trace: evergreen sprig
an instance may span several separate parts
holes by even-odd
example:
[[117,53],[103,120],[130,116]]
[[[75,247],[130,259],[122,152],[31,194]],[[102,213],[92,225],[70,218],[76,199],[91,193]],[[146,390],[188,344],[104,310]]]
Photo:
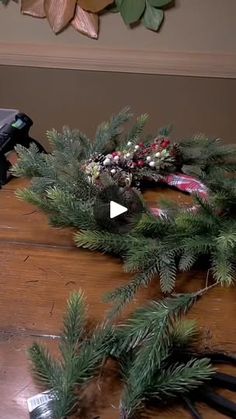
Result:
[[[183,352],[189,350],[197,341],[198,330],[193,322],[184,321],[180,318],[188,311],[198,298],[197,294],[186,294],[151,303],[145,307],[137,310],[130,319],[123,326],[119,326],[116,334],[118,338],[117,353],[120,358],[126,360],[122,364],[125,386],[121,402],[121,417],[125,419],[131,418],[137,410],[141,409],[144,403],[150,399],[165,400],[169,398],[178,396],[199,386],[203,382],[211,377],[213,372],[209,360],[205,359],[198,360],[193,357],[189,361],[184,360]],[[176,351],[182,354],[183,359],[177,362],[174,355]],[[133,356],[126,356],[130,351]]]
[[89,231],[83,230],[78,233],[76,233],[75,238],[75,242],[77,246],[92,250],[97,250],[101,251],[105,253],[110,253],[114,254],[119,255],[125,254],[129,248],[135,241],[135,237],[131,237],[127,234],[125,237],[121,234],[117,234],[104,231]]
[[60,370],[59,363],[55,360],[54,360],[46,348],[38,343],[34,343],[30,349],[29,354],[32,362],[34,375],[36,376],[38,382],[39,382],[44,386],[50,388],[54,387],[57,383],[59,368]]
[[204,358],[202,359],[191,359],[187,364],[177,363],[167,369],[160,371],[151,384],[148,390],[149,397],[153,397],[158,399],[163,398],[170,397],[174,397],[178,394],[189,392],[194,389],[198,387],[204,381],[208,379],[212,374],[212,368],[208,359]]
[[117,361],[120,366],[124,384],[124,389],[120,404],[120,413],[122,418],[126,419],[130,418],[150,400],[154,399],[167,401],[169,398],[178,397],[199,387],[212,376],[213,370],[208,359],[195,359],[199,331],[195,323],[183,318],[201,294],[184,294],[151,302],[144,307],[137,309],[125,323],[116,325],[105,323],[97,327],[90,336],[86,332],[87,310],[83,293],[73,293],[68,301],[67,310],[64,320],[64,325],[59,347],[61,355],[58,359],[53,358],[44,346],[34,343],[29,352],[33,367],[34,374],[43,387],[51,390],[54,398],[50,404],[52,411],[52,417],[56,419],[63,419],[71,414],[78,405],[79,401],[78,389],[96,375],[107,359],[111,357]]
[[62,419],[71,413],[78,403],[78,396],[75,394],[79,386],[83,385],[96,375],[96,373],[106,357],[110,350],[110,346],[113,338],[111,326],[103,325],[95,330],[92,336],[85,336],[86,316],[86,307],[84,297],[80,291],[72,294],[68,300],[67,311],[64,320],[64,325],[59,347],[61,354],[61,359],[54,359],[43,345],[36,343],[29,349],[29,355],[33,365],[33,371],[37,380],[44,388],[52,390],[55,398],[53,404],[53,417],[56,419]]
[[[108,153],[112,151],[116,144],[117,138],[123,131],[122,127],[132,116],[132,115],[128,106],[116,115],[112,117],[109,122],[105,122],[100,125],[97,130],[94,142],[92,146],[91,152],[102,153]],[[137,124],[137,128],[141,129],[139,120]],[[134,134],[137,135],[137,133]]]
[[[149,336],[154,337],[154,333],[159,333],[161,328],[164,326],[165,320],[169,328],[172,319],[177,319],[182,313],[182,315],[187,313],[198,298],[196,294],[184,294],[177,297],[166,298],[158,301],[152,301],[144,307],[138,308],[132,316],[123,326],[119,326],[117,330],[117,334],[120,338],[121,343],[119,349],[121,351],[126,351],[134,349],[138,346]],[[179,336],[185,333],[182,329],[178,336]],[[166,331],[169,331],[168,327]]]

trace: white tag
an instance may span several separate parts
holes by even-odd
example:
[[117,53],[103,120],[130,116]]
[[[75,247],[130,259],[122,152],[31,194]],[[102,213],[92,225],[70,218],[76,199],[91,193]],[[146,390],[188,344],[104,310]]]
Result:
[[55,399],[55,396],[51,390],[50,390],[38,394],[28,399],[27,402],[29,413],[30,413],[39,406],[43,405],[43,404],[48,402],[51,400]]

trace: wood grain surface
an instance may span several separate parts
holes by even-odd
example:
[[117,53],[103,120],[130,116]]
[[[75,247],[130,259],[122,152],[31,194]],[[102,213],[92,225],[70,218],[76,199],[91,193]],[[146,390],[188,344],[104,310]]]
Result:
[[[123,272],[121,261],[117,258],[76,248],[73,243],[73,230],[54,229],[48,226],[47,217],[37,209],[19,200],[15,195],[16,189],[27,186],[27,181],[13,180],[0,191],[0,243],[1,259],[0,282],[1,287],[0,300],[0,390],[1,397],[0,410],[0,419],[25,419],[29,417],[26,402],[27,398],[42,390],[33,382],[27,357],[27,350],[34,340],[44,341],[56,353],[57,337],[60,331],[67,298],[73,290],[83,289],[90,307],[89,314],[90,321],[95,323],[103,319],[109,307],[101,301],[105,293],[127,282],[131,276]],[[236,336],[236,289],[214,288],[200,300],[189,315],[197,319],[204,333],[204,345],[233,352],[235,348]],[[114,364],[109,364],[101,377],[93,382],[83,395],[79,417],[85,419],[119,419],[118,409],[121,384]],[[190,291],[204,287],[206,279],[206,271],[197,271],[178,276],[177,291]],[[191,198],[174,191],[154,190],[146,192],[146,198],[151,202],[167,197],[186,203],[190,202]],[[134,304],[130,306],[124,315],[138,305],[150,299],[160,297],[159,282],[154,280],[150,287],[139,293]],[[177,406],[161,411],[154,410],[148,414],[149,418],[171,418],[182,419],[190,417],[181,407]],[[200,409],[204,419],[223,418],[225,417],[201,404]]]

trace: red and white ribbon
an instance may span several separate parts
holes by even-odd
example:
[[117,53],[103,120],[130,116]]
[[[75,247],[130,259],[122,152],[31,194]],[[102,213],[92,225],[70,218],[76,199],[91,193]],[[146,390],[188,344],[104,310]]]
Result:
[[[193,194],[197,195],[204,200],[207,200],[209,192],[207,187],[203,183],[197,179],[191,176],[183,174],[171,174],[162,177],[161,182],[162,183],[168,186],[177,188],[180,191],[186,193]],[[168,215],[168,211],[157,207],[151,207],[150,210],[153,215],[157,217],[164,217]],[[198,208],[197,204],[187,209],[190,211],[196,211]]]

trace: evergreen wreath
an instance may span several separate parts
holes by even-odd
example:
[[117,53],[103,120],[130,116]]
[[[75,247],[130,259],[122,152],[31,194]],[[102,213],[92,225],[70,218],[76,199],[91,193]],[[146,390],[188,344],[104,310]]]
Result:
[[[75,243],[79,247],[111,253],[124,259],[124,267],[127,272],[133,272],[137,274],[129,283],[107,295],[106,299],[114,302],[113,314],[118,314],[125,304],[131,301],[139,289],[146,286],[155,278],[159,277],[161,289],[165,293],[172,293],[174,289],[177,273],[190,270],[202,260],[214,282],[227,287],[233,283],[235,272],[236,238],[236,185],[234,177],[236,169],[236,147],[222,144],[220,139],[210,139],[201,135],[172,144],[169,139],[170,129],[162,129],[157,135],[153,136],[143,134],[148,117],[142,114],[128,133],[123,132],[123,126],[132,116],[129,109],[125,108],[117,115],[99,126],[93,141],[80,131],[66,128],[60,134],[55,130],[46,133],[54,150],[49,154],[39,153],[37,148],[33,143],[29,149],[19,146],[15,147],[20,159],[13,169],[13,175],[32,178],[31,186],[18,192],[18,196],[37,206],[47,213],[51,224],[58,227],[72,227],[79,230],[75,235]],[[129,206],[137,199],[142,201],[143,211],[141,219],[133,220],[132,229],[128,232],[114,231],[108,222],[100,223],[94,215],[94,206],[98,195],[110,184],[111,195],[125,195]],[[178,186],[174,181],[180,177],[188,186],[183,186],[186,191],[193,190],[194,207],[186,210],[176,203],[169,203],[164,214],[158,209],[150,209],[141,196],[146,181],[165,182]]]

